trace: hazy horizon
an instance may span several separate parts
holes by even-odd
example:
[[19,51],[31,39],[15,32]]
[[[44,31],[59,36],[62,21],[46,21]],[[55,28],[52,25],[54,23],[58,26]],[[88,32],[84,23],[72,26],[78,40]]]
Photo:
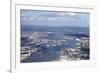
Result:
[[75,12],[60,11],[47,11],[33,10],[21,10],[21,25],[26,25],[41,26],[49,26],[47,27],[52,26],[50,27],[59,26],[57,27],[62,26],[73,26],[76,27],[74,26],[78,27],[76,26],[81,27],[89,27],[89,13]]

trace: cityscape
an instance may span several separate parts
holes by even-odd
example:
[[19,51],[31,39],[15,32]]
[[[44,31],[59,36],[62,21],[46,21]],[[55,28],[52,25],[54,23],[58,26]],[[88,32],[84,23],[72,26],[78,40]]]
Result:
[[58,11],[48,11],[30,10],[21,10],[21,40],[20,59],[21,63],[39,62],[44,62],[61,61],[74,61],[89,60],[90,58],[90,49],[89,45],[90,40],[89,23],[89,13],[74,12]]

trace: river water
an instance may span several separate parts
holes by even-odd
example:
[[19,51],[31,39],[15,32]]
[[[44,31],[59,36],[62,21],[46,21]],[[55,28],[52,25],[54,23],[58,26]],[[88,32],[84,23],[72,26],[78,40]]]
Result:
[[[44,48],[40,51],[35,53],[31,54],[31,56],[30,56],[26,59],[21,62],[41,62],[52,61],[56,61],[60,60],[60,53],[63,49],[64,51],[64,48],[74,48],[75,47],[75,43],[79,42],[79,40],[78,42],[74,36],[73,39],[70,39],[66,41],[63,45],[59,45],[54,47]],[[49,36],[49,38],[50,38],[50,37]]]

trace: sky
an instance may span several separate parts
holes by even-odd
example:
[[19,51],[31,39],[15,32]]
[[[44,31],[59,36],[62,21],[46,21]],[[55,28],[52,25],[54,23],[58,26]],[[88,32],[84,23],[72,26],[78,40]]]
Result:
[[46,11],[40,10],[42,11],[38,10],[21,10],[20,17],[21,15],[21,25],[30,25],[45,26],[74,26],[85,27],[89,27],[89,13],[88,13],[84,12],[86,13],[78,12],[74,12],[60,11]]

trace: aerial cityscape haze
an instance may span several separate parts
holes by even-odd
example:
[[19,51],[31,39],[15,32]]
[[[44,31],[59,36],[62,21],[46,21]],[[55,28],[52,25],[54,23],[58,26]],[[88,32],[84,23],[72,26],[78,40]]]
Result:
[[22,10],[24,9],[20,10],[21,26],[21,40],[20,55],[21,53],[20,59],[21,63],[39,62],[43,62],[60,61],[74,61],[89,60],[90,58],[90,49],[89,44],[90,39],[89,24],[89,13],[77,12],[58,11],[54,11],[36,10]]

